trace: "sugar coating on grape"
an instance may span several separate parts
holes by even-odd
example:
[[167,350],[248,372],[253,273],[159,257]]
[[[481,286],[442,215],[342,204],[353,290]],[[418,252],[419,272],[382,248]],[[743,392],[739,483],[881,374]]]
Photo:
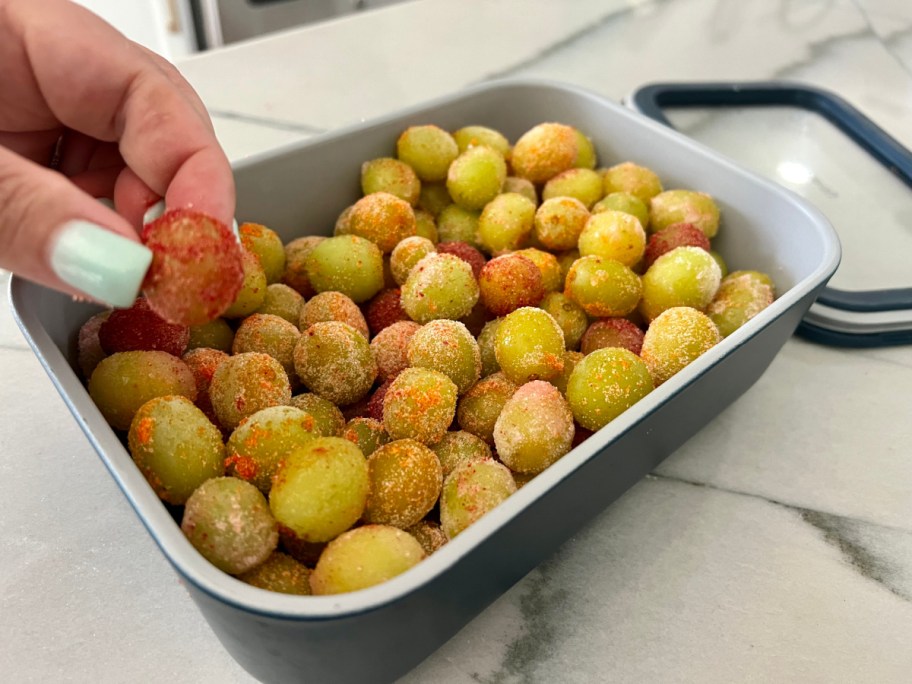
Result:
[[155,351],[117,352],[99,362],[88,383],[89,394],[107,422],[116,429],[127,431],[137,410],[148,401],[157,397],[171,395],[182,395],[193,401],[197,394],[196,384],[192,373],[185,363],[178,358],[165,352]]
[[339,292],[329,291],[318,294],[303,304],[297,324],[303,332],[316,323],[322,322],[335,321],[346,323],[360,332],[367,338],[369,334],[368,326],[364,316],[359,307],[349,297]]
[[775,290],[771,279],[765,274],[754,271],[736,271],[723,278],[719,289],[711,303],[707,306],[706,313],[717,326],[722,336],[726,337],[750,320],[772,303],[775,297]]
[[495,351],[496,329],[502,319],[497,318],[486,323],[480,332],[477,338],[480,354],[482,366],[481,377],[486,377],[501,370],[497,362]]
[[593,255],[615,260],[629,267],[634,266],[643,257],[646,244],[646,234],[639,220],[631,214],[619,211],[607,210],[591,216],[579,237],[578,248],[582,256]]
[[442,372],[455,383],[460,394],[465,392],[479,379],[481,370],[481,358],[477,342],[463,323],[450,320],[438,320],[428,322],[413,334],[408,342],[407,355],[408,366],[426,368]]
[[387,192],[376,192],[362,198],[355,203],[349,218],[350,224],[349,233],[369,240],[378,246],[383,253],[390,253],[400,240],[416,235],[416,223],[413,209],[409,203]]
[[305,301],[302,295],[290,287],[282,283],[274,283],[267,286],[266,294],[262,303],[257,309],[255,313],[276,315],[292,323],[297,325],[300,317],[300,311]]
[[228,474],[250,482],[265,494],[269,493],[275,475],[280,463],[291,451],[316,437],[314,417],[302,410],[291,406],[271,406],[246,417],[232,433],[226,444],[226,466]]
[[214,412],[209,394],[209,389],[213,375],[222,362],[230,356],[226,353],[215,349],[201,347],[187,352],[181,357],[194,376],[197,390],[197,394],[194,404],[214,423],[218,422]]
[[520,178],[515,176],[507,176],[504,182],[502,193],[516,193],[524,196],[538,206],[539,200],[535,185],[530,181],[524,178]]
[[560,264],[555,256],[549,252],[530,247],[515,252],[515,254],[527,258],[537,266],[542,276],[542,286],[545,292],[549,293],[564,289]]
[[265,226],[255,223],[246,222],[239,225],[238,232],[242,245],[249,251],[258,257],[265,274],[267,283],[272,284],[280,281],[285,270],[285,249],[281,239],[276,232]]
[[718,290],[721,282],[721,272],[717,263],[707,251],[698,247],[685,246],[676,248],[661,256],[651,265],[642,278],[642,298],[639,309],[647,321],[652,321],[662,312],[673,307],[684,306],[703,309],[710,303]]
[[557,388],[562,395],[566,395],[567,386],[571,375],[576,366],[584,357],[583,353],[576,351],[566,351],[563,356],[564,369],[561,373],[548,381]]
[[488,459],[493,457],[490,446],[478,436],[464,430],[447,432],[440,441],[430,447],[439,459],[444,477],[448,476],[458,465],[473,459]]
[[412,268],[423,258],[436,250],[434,243],[426,238],[415,236],[401,240],[392,251],[390,258],[390,266],[394,280],[400,286],[405,282]]
[[627,319],[621,318],[609,318],[595,321],[588,327],[583,335],[580,348],[585,356],[598,349],[609,347],[618,347],[626,349],[639,356],[641,350],[644,334],[643,330]]
[[653,390],[653,379],[644,361],[628,350],[619,348],[603,348],[590,353],[577,363],[567,383],[566,396],[575,420],[585,428],[596,432]]
[[584,334],[589,324],[589,319],[582,307],[561,292],[549,292],[542,301],[539,306],[551,316],[562,330],[566,348],[572,350],[577,349]]
[[383,425],[392,439],[413,439],[426,444],[434,444],[444,435],[454,418],[458,392],[456,385],[444,374],[434,370],[423,368],[408,368],[400,373],[392,382],[385,394],[383,402]]
[[477,125],[472,125],[460,128],[452,134],[461,154],[472,147],[484,146],[492,149],[499,153],[506,160],[510,160],[511,146],[507,138],[497,130],[488,127]]
[[450,541],[505,500],[516,491],[516,485],[510,470],[504,465],[493,460],[473,460],[460,465],[445,479],[440,499],[440,515],[442,529]]
[[310,441],[292,451],[280,465],[270,493],[269,504],[277,521],[294,532],[297,537],[307,542],[322,542],[331,540],[355,524],[362,515],[367,498],[369,485],[367,463],[361,451],[350,441],[337,437],[320,437]]
[[363,310],[371,335],[375,336],[388,326],[400,321],[412,321],[401,305],[401,289],[395,289],[387,289],[380,292],[365,305]]
[[409,366],[408,353],[408,347],[412,338],[421,327],[418,323],[411,321],[399,321],[385,328],[371,340],[370,347],[378,369],[378,379],[383,382],[394,377],[400,372]]
[[703,231],[691,223],[680,223],[672,225],[657,233],[652,234],[649,238],[644,256],[647,269],[658,258],[664,254],[678,247],[685,246],[698,247],[707,251],[710,251],[710,243]]
[[663,192],[650,199],[650,231],[659,232],[671,225],[679,223],[691,223],[703,231],[707,238],[714,238],[719,230],[720,211],[718,206],[710,195],[706,193],[677,189]]
[[290,381],[295,381],[294,351],[301,334],[297,326],[281,317],[268,314],[252,314],[244,319],[236,331],[232,347],[232,354],[240,354],[250,352],[258,352],[268,354],[281,364]]
[[338,216],[333,228],[333,236],[347,235],[351,233],[351,215],[354,205],[348,205]]
[[356,235],[347,235],[325,239],[310,251],[305,260],[307,275],[311,285],[316,292],[336,291],[343,293],[359,304],[368,300],[383,288],[384,282],[382,253],[379,247],[371,241]]
[[647,205],[637,197],[627,192],[614,192],[605,196],[594,205],[591,210],[593,214],[609,210],[619,211],[633,215],[639,220],[641,225],[644,229],[648,228],[649,222],[649,210]]
[[479,286],[468,263],[451,254],[432,253],[428,255],[414,267],[402,287],[401,302],[403,308],[412,319],[420,323],[425,323],[437,319],[459,319],[471,312],[479,297]]
[[433,182],[446,180],[450,164],[457,158],[459,151],[457,143],[449,133],[434,125],[411,126],[401,134],[397,141],[397,157],[413,168],[421,181]]
[[602,176],[594,170],[585,168],[573,168],[561,173],[547,181],[542,192],[542,199],[546,201],[558,197],[572,197],[577,199],[589,209],[603,197],[604,192]]
[[507,168],[503,156],[498,152],[488,147],[472,147],[461,153],[448,169],[446,185],[449,193],[455,203],[468,210],[480,210],[500,193],[507,174]]
[[483,267],[478,282],[482,302],[495,316],[503,316],[521,307],[538,305],[545,293],[540,270],[531,260],[524,256],[516,254],[505,254],[488,261]]
[[579,250],[573,249],[557,253],[555,255],[561,268],[562,277],[564,283],[564,287],[566,287],[566,279],[569,272],[576,260],[580,258]]
[[560,173],[575,166],[579,148],[579,144],[576,132],[572,127],[557,123],[543,123],[534,127],[520,137],[513,147],[511,164],[515,174],[534,183],[543,183]]
[[235,298],[222,315],[227,318],[242,318],[256,311],[262,304],[265,299],[267,284],[265,272],[258,257],[247,249],[242,249],[241,261],[243,272],[243,278],[241,286]]
[[465,242],[477,248],[480,246],[478,235],[478,225],[480,212],[466,209],[456,204],[451,204],[443,209],[437,218],[437,227],[439,242]]
[[435,245],[439,240],[439,235],[437,230],[435,218],[427,211],[420,209],[415,209],[416,229],[416,236],[430,240]]
[[493,435],[497,452],[500,459],[511,471],[540,473],[570,450],[574,434],[574,419],[567,401],[555,386],[547,382],[537,380],[522,385],[506,403],[496,422]]
[[421,189],[421,183],[414,171],[409,165],[399,160],[391,158],[379,158],[362,163],[361,171],[361,185],[362,191],[365,196],[378,192],[385,192],[405,201],[413,206],[417,204]]
[[629,268],[614,260],[594,255],[580,257],[573,263],[567,275],[564,293],[583,308],[588,315],[596,317],[624,316],[635,310],[643,292],[643,285],[639,277]]
[[289,405],[299,409],[312,416],[314,420],[313,432],[317,435],[323,437],[340,436],[346,424],[346,421],[340,409],[330,401],[312,393],[303,393],[290,398]]
[[478,220],[478,239],[482,247],[488,252],[495,255],[521,248],[526,242],[534,227],[536,205],[526,197],[517,193],[504,193],[498,195],[486,204],[482,210]]
[[479,250],[466,242],[460,242],[441,242],[436,247],[436,252],[450,254],[458,257],[469,264],[476,279],[479,278],[482,269],[487,260]]
[[99,335],[101,326],[113,312],[107,310],[95,314],[86,321],[80,328],[77,339],[77,362],[84,378],[88,379],[100,361],[108,355],[101,346]]
[[427,520],[423,520],[405,530],[405,531],[416,539],[422,547],[426,555],[430,555],[441,548],[447,543],[447,539],[439,523]]
[[545,310],[529,307],[523,307],[507,315],[498,326],[495,339],[495,352],[498,363],[502,371],[509,379],[518,384],[538,379],[547,380],[556,376],[563,370],[563,354],[565,350],[565,343],[562,330],[555,320]]
[[102,350],[108,354],[130,351],[162,351],[177,356],[182,355],[189,343],[189,328],[184,325],[168,323],[152,309],[147,299],[139,297],[131,307],[112,311],[98,328],[98,339]]
[[291,398],[291,389],[289,379],[281,363],[268,354],[257,352],[248,352],[234,355],[223,361],[215,371],[210,385],[209,392],[213,407],[221,427],[231,430],[237,427],[242,419],[270,406],[287,405]]
[[367,523],[386,524],[405,529],[417,523],[427,515],[437,502],[442,484],[442,469],[437,455],[426,446],[412,439],[401,439],[390,442],[374,451],[367,460],[370,485],[369,493],[363,517]]
[[233,340],[234,332],[230,325],[223,319],[219,318],[197,326],[189,326],[190,337],[187,349],[206,348],[216,349],[228,353],[230,352]]
[[142,241],[154,254],[143,284],[143,291],[151,306],[164,320],[186,326],[199,324],[218,317],[233,303],[241,287],[244,276],[240,248],[232,231],[218,220],[199,212],[183,209],[169,211],[157,219],[145,225],[140,236]]
[[341,436],[359,447],[365,457],[369,456],[380,447],[389,442],[389,437],[385,430],[381,421],[372,418],[362,417],[356,417],[349,421],[342,432]]
[[210,478],[223,476],[224,445],[219,431],[193,402],[182,396],[166,396],[152,399],[141,406],[134,417],[128,435],[128,447],[134,462],[155,492],[162,500],[175,505],[183,505],[198,486]]
[[438,182],[434,183],[422,183],[417,208],[426,212],[436,220],[443,209],[453,203],[448,191],[444,182]]
[[275,550],[262,564],[248,571],[237,576],[239,580],[256,587],[270,591],[294,595],[311,595],[310,582],[311,569],[287,554]]
[[655,386],[659,386],[718,343],[722,339],[718,329],[711,319],[702,312],[690,307],[674,307],[665,311],[651,323],[645,334],[641,355],[652,376]]
[[489,444],[494,444],[493,435],[494,427],[503,407],[509,399],[518,389],[518,385],[510,380],[500,371],[482,379],[460,398],[457,410],[457,418],[459,426],[464,430],[484,440]]
[[314,393],[340,406],[352,404],[366,395],[377,376],[377,368],[366,337],[348,324],[336,321],[316,323],[303,332],[294,352],[294,366],[301,381]]
[[405,531],[395,527],[383,525],[366,525],[349,531],[330,542],[322,554],[311,577],[311,587],[314,595],[331,595],[356,591],[385,582],[401,574],[425,558],[425,553],[420,543]]
[[313,297],[314,291],[306,271],[306,259],[311,251],[326,238],[322,236],[308,236],[293,240],[285,246],[286,261],[285,270],[282,277],[282,282],[292,288],[304,297]]
[[206,481],[190,496],[184,509],[181,525],[181,529],[192,545],[208,560],[223,571],[232,574],[242,574],[263,563],[276,548],[278,541],[276,522],[262,493],[250,483],[231,477],[218,477]]
[[617,192],[625,192],[633,195],[646,204],[651,198],[661,193],[663,189],[660,179],[651,169],[628,161],[613,166],[605,170],[603,174],[605,195]]
[[580,235],[590,217],[590,213],[584,204],[576,198],[570,197],[554,197],[543,202],[537,209],[534,220],[536,238],[549,250],[560,251],[576,249]]

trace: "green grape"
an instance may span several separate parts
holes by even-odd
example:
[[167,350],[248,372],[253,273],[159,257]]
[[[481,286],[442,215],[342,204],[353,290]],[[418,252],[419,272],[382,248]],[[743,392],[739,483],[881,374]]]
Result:
[[574,168],[563,172],[552,178],[545,184],[541,195],[544,201],[559,197],[572,197],[579,200],[589,209],[603,197],[604,192],[602,176],[590,168]]
[[541,271],[529,258],[515,253],[511,253],[496,257],[483,265],[478,281],[481,299],[486,308],[495,315],[502,316],[524,306],[536,306],[545,295]]
[[309,441],[293,450],[279,466],[269,497],[269,505],[277,521],[295,534],[298,539],[308,542],[323,542],[331,540],[350,528],[360,519],[367,501],[369,486],[367,462],[358,447],[346,439],[335,437],[320,437]]
[[480,247],[478,236],[478,225],[480,212],[467,210],[456,204],[452,204],[442,209],[437,218],[437,229],[439,242],[464,242],[476,248]]
[[572,350],[577,349],[584,333],[589,325],[589,319],[582,307],[568,297],[559,292],[551,292],[545,296],[539,306],[551,316],[562,330],[566,348]]
[[639,221],[641,225],[645,230],[649,225],[649,211],[647,205],[636,196],[626,192],[614,192],[599,200],[592,208],[592,213],[595,214],[609,210],[620,211],[635,216]]
[[349,421],[342,432],[341,436],[358,446],[365,457],[369,456],[380,447],[390,442],[389,438],[381,422],[372,418],[357,417]]
[[442,470],[437,455],[423,444],[411,439],[399,439],[380,447],[367,459],[370,485],[370,491],[363,516],[366,523],[385,524],[405,529],[417,523],[427,515],[437,502],[442,484]]
[[315,438],[315,418],[302,410],[289,406],[271,406],[246,417],[232,433],[227,443],[227,470],[228,474],[250,482],[265,494],[269,493],[275,475],[280,463],[294,449]]
[[218,477],[206,481],[196,489],[186,502],[181,523],[181,529],[192,545],[210,562],[223,571],[232,574],[245,573],[266,561],[276,548],[278,541],[276,521],[271,514],[265,498],[259,490],[248,482],[230,477]]
[[[349,234],[359,236],[376,244],[384,254],[389,254],[401,240],[416,235],[417,227],[414,211],[409,203],[387,192],[376,192],[362,198],[353,206],[349,220]],[[316,286],[317,291],[322,291]]]
[[512,471],[538,473],[547,468],[570,450],[575,432],[573,418],[569,405],[558,389],[552,384],[542,381],[533,381],[522,385],[506,403],[496,422],[493,435],[499,459]]
[[255,568],[237,576],[239,580],[256,587],[270,591],[294,595],[311,595],[311,591],[309,582],[311,573],[310,569],[290,556],[276,550],[260,565]]
[[565,343],[562,330],[553,317],[540,308],[523,307],[507,315],[501,322],[497,329],[495,341],[495,354],[503,373],[514,382],[520,384],[537,379],[547,380],[556,376],[563,370],[563,354],[565,350]]
[[572,372],[576,366],[584,357],[583,353],[576,351],[566,351],[563,356],[564,368],[561,374],[548,381],[555,386],[562,395],[566,395],[567,387]]
[[330,595],[356,591],[385,582],[413,567],[425,557],[425,553],[418,541],[406,532],[395,527],[382,525],[366,525],[345,533],[328,544],[311,576],[311,587],[314,595]]
[[449,254],[432,253],[428,255],[414,267],[402,287],[401,304],[406,313],[414,320],[420,323],[425,323],[437,319],[459,319],[469,314],[479,298],[479,286],[469,264],[456,256]]
[[348,324],[334,321],[316,323],[303,332],[294,352],[294,366],[302,382],[314,393],[340,406],[349,405],[363,398],[369,391],[377,375],[377,368],[371,353],[366,337]]
[[558,262],[556,257],[551,253],[535,248],[525,248],[514,253],[516,254],[525,257],[532,261],[538,268],[542,276],[542,286],[545,292],[548,293],[563,289],[563,282],[560,264]]
[[472,459],[489,459],[493,457],[491,449],[487,443],[479,437],[467,431],[462,430],[447,432],[440,441],[434,444],[431,448],[437,456],[441,465],[444,478],[448,475],[459,465]]
[[486,377],[501,370],[497,362],[495,352],[495,342],[496,330],[500,323],[501,319],[495,319],[485,324],[477,339],[477,343],[479,347],[481,362],[482,366],[481,371],[481,377]]
[[406,280],[413,267],[425,256],[436,251],[434,243],[423,237],[414,236],[401,240],[393,250],[390,257],[390,265],[393,277],[397,285],[401,286]]
[[630,313],[636,308],[643,290],[643,286],[638,276],[630,269],[617,261],[594,255],[581,257],[573,263],[567,276],[565,287],[565,294],[582,307],[588,315],[596,317],[624,316]]
[[446,432],[454,417],[458,392],[456,385],[444,374],[430,369],[420,368],[408,368],[400,373],[392,382],[387,391],[383,403],[383,421],[385,429],[393,440],[404,439],[414,439],[425,444],[432,444],[438,441]]
[[503,193],[516,193],[524,196],[538,206],[539,200],[537,192],[534,184],[526,179],[513,176],[506,176],[502,190]]
[[604,191],[606,195],[617,192],[625,192],[633,195],[645,203],[649,203],[650,199],[663,191],[660,179],[653,171],[646,167],[640,166],[632,162],[625,162],[611,167],[605,170],[603,175],[604,181]]
[[587,137],[579,129],[574,129],[578,148],[575,164],[576,168],[594,169],[597,164],[597,155],[592,140]]
[[723,338],[728,336],[771,304],[775,297],[775,290],[771,279],[765,274],[754,271],[736,271],[722,279],[720,287],[706,311],[710,319],[715,323]]
[[306,258],[306,269],[309,281],[316,292],[337,291],[346,295],[359,304],[367,301],[381,290],[384,284],[382,254],[379,248],[372,242],[356,235],[348,235],[324,239],[310,251]]
[[[729,269],[724,259],[720,253],[714,250],[710,250],[710,254],[715,260],[720,267],[721,275],[724,279],[729,273]],[[192,340],[192,327],[191,329],[191,342]]]
[[263,302],[266,295],[267,281],[265,272],[258,257],[246,249],[242,249],[243,284],[234,301],[222,315],[226,318],[242,318],[256,311]]
[[416,539],[422,547],[426,555],[430,555],[445,545],[447,541],[447,539],[440,525],[432,521],[424,520],[409,528],[405,531]]
[[338,407],[330,401],[312,393],[303,393],[291,398],[288,404],[305,412],[312,416],[315,422],[313,429],[315,435],[323,437],[332,437],[341,436],[346,423],[344,416]]
[[263,268],[267,283],[272,284],[280,281],[285,270],[286,254],[281,238],[272,230],[260,224],[244,222],[239,225],[238,232],[242,245],[249,251],[258,257]]
[[461,128],[453,133],[453,138],[457,142],[460,154],[473,147],[482,146],[488,147],[499,153],[505,160],[509,161],[511,152],[510,143],[504,135],[498,131],[484,126],[473,125]]
[[505,500],[516,491],[516,485],[512,475],[507,467],[493,460],[472,460],[459,466],[445,479],[440,499],[440,515],[442,529],[450,541],[483,516]]
[[566,280],[570,270],[576,260],[580,258],[579,250],[575,249],[564,251],[555,255],[561,268],[562,281],[566,288]]
[[262,304],[255,313],[276,315],[296,325],[298,324],[301,308],[304,303],[304,298],[295,290],[287,285],[280,283],[274,283],[267,286],[266,295]]
[[285,271],[282,277],[282,282],[296,291],[304,297],[311,297],[315,292],[310,282],[306,268],[307,257],[314,248],[327,238],[320,236],[308,236],[294,240],[285,245],[286,262]]
[[418,204],[418,208],[427,212],[436,220],[439,216],[443,209],[452,204],[452,200],[446,187],[445,181],[435,183],[422,183]]
[[456,159],[459,153],[458,145],[449,133],[433,125],[411,126],[402,133],[397,141],[397,157],[412,167],[422,182],[445,181],[450,164]]
[[429,212],[421,209],[415,209],[416,229],[416,236],[428,239],[431,243],[436,245],[439,241],[439,237],[435,219]]
[[478,221],[478,238],[483,248],[490,253],[495,255],[520,248],[533,230],[536,207],[534,203],[525,196],[515,193],[499,194],[484,206]]
[[172,395],[182,395],[193,401],[197,395],[195,379],[188,366],[181,360],[165,352],[155,351],[129,351],[112,354],[98,363],[88,383],[89,394],[107,422],[116,429],[127,430],[140,407],[148,401],[157,397]]
[[646,332],[641,352],[641,356],[651,374],[655,386],[659,386],[711,348],[720,341],[721,337],[718,329],[708,316],[691,307],[673,307],[665,311],[653,320]]
[[718,290],[721,282],[721,272],[716,262],[709,253],[698,247],[685,246],[676,248],[660,256],[645,273],[642,279],[643,292],[639,310],[648,321],[652,321],[662,312],[672,307],[687,306],[703,310],[710,303]]
[[230,352],[234,336],[234,332],[224,319],[219,318],[197,326],[189,326],[190,338],[187,349],[190,350],[198,348],[210,348],[225,352]]
[[363,163],[361,169],[361,186],[363,194],[367,196],[373,193],[381,192],[388,193],[414,206],[417,204],[421,189],[421,184],[413,169],[407,163],[391,158],[379,158]]
[[268,354],[277,360],[282,366],[290,381],[296,381],[294,362],[294,351],[301,334],[297,326],[281,317],[268,314],[252,314],[243,320],[236,331],[232,347],[232,354],[240,354],[250,352],[258,352]]
[[256,352],[248,352],[232,356],[222,362],[213,375],[209,390],[212,405],[221,427],[230,430],[236,428],[242,419],[270,406],[287,405],[291,397],[291,389],[288,377],[281,364],[270,355]]
[[646,364],[637,356],[623,348],[605,348],[594,351],[579,361],[569,377],[566,390],[566,396],[575,419],[583,427],[596,432],[653,390],[652,378]]
[[650,229],[654,232],[658,232],[671,225],[678,223],[691,223],[702,230],[708,239],[715,237],[719,229],[720,215],[719,208],[711,196],[705,193],[685,190],[669,190],[657,195],[650,200]]
[[457,410],[457,418],[459,426],[464,430],[479,437],[489,444],[493,444],[493,432],[496,421],[505,404],[519,387],[511,381],[500,371],[482,379],[460,398]]
[[334,321],[346,323],[357,330],[367,339],[369,335],[369,330],[364,316],[359,307],[347,296],[339,292],[327,291],[316,295],[302,306],[297,323],[301,331],[304,331],[316,323]]
[[489,147],[473,147],[462,153],[451,165],[448,170],[446,186],[455,203],[467,210],[480,210],[500,193],[506,176],[506,164],[502,155]]
[[535,233],[536,238],[549,250],[560,251],[576,249],[580,234],[591,216],[585,205],[577,199],[570,197],[556,197],[544,201],[536,212],[534,219]]
[[646,243],[645,231],[637,218],[631,214],[619,211],[607,210],[591,216],[579,237],[578,247],[582,256],[594,255],[617,261],[628,267],[632,267],[642,259],[645,251]]
[[409,366],[408,357],[408,346],[412,338],[422,326],[412,321],[399,321],[384,328],[370,341],[370,347],[378,368],[378,379],[383,382],[394,377],[400,372]]
[[224,474],[224,448],[220,432],[194,403],[182,396],[166,396],[153,399],[142,405],[133,418],[128,435],[128,445],[132,458],[143,475],[161,499],[175,505],[183,505],[197,487],[207,480]]
[[579,150],[579,144],[576,131],[572,127],[556,123],[544,123],[534,127],[520,137],[514,146],[511,161],[515,175],[535,183],[544,183],[558,174],[575,166]]
[[436,320],[427,323],[414,333],[409,342],[407,350],[408,365],[412,367],[427,368],[441,372],[452,380],[461,394],[468,390],[480,377],[481,367],[481,359],[478,343],[463,323],[450,320]]

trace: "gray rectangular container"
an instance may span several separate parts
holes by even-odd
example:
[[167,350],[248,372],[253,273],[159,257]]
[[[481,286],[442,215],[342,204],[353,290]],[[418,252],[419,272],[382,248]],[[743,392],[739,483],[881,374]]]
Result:
[[397,135],[409,125],[433,123],[450,130],[473,123],[497,128],[513,140],[537,123],[556,121],[576,126],[592,137],[603,167],[629,159],[655,169],[668,188],[690,188],[712,193],[722,208],[723,226],[715,245],[733,268],[753,268],[771,274],[780,294],[772,306],[582,444],[437,553],[394,580],[363,591],[331,597],[298,597],[271,593],[241,583],[207,563],[185,539],[175,521],[143,479],[118,436],[108,427],[74,371],[74,341],[80,325],[97,309],[14,277],[10,289],[14,313],[42,363],[96,450],[229,653],[254,676],[266,682],[384,682],[406,673],[567,539],[744,392],[761,376],[839,263],[839,240],[824,217],[799,197],[731,163],[710,150],[595,94],[570,86],[538,81],[512,81],[483,85],[386,117],[249,159],[237,165],[238,218],[267,224],[287,240],[307,234],[330,234],[337,215],[359,197],[359,167],[364,160],[394,154]]

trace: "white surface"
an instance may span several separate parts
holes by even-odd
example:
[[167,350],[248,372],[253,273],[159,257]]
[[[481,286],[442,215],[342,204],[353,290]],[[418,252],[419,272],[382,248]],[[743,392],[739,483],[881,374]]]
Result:
[[105,20],[130,39],[171,60],[184,57],[196,51],[196,45],[189,0],[91,0],[73,0],[77,4],[82,5]]
[[[405,682],[854,682],[907,683],[912,666],[908,637],[912,629],[912,348],[849,352],[792,340],[753,388],[642,482],[405,678]],[[750,2],[675,0],[671,2],[429,2],[391,8],[195,57],[181,66],[215,114],[216,127],[232,158],[390,110],[493,76],[531,75],[575,82],[619,99],[642,83],[664,80],[794,78],[836,90],[907,145],[912,145],[912,8],[905,0]],[[250,682],[220,646],[106,473],[9,319],[4,303],[0,315],[0,558],[0,669],[4,681]]]

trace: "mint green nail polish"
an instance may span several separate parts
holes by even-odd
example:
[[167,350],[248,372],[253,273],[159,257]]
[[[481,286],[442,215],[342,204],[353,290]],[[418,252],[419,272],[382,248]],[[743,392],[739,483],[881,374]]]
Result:
[[55,274],[64,282],[95,299],[117,307],[128,307],[134,302],[152,259],[152,252],[143,245],[90,222],[75,219],[62,225],[51,253],[51,266]]

